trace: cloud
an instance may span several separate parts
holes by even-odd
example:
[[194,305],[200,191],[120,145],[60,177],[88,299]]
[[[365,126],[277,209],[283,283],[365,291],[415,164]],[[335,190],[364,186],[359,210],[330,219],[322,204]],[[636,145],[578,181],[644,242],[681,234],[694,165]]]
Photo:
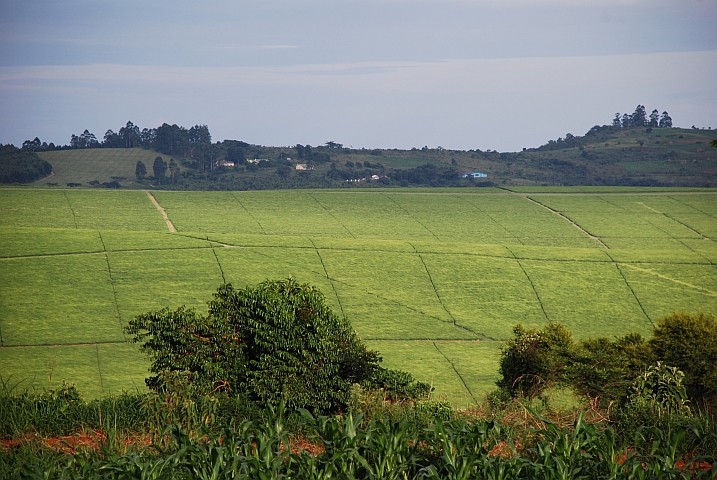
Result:
[[254,143],[277,145],[324,142],[329,137],[346,144],[389,148],[434,145],[447,147],[513,150],[540,144],[569,132],[581,134],[597,123],[609,123],[615,111],[632,111],[637,104],[669,111],[677,125],[710,125],[717,107],[712,88],[717,74],[717,51],[596,56],[489,59],[449,59],[427,62],[369,62],[239,67],[177,67],[99,64],[72,66],[42,66],[0,67],[0,101],[6,114],[0,117],[0,143],[17,142],[36,136],[52,142],[89,127],[92,132],[121,126],[129,119],[142,126],[157,126],[163,121],[188,125],[205,123],[211,126],[215,139],[241,138]]

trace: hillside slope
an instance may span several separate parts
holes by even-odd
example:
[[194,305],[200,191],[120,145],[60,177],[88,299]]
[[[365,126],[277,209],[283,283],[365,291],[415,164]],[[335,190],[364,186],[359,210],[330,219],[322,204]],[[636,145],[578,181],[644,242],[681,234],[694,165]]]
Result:
[[[179,173],[174,183],[169,182],[160,188],[187,190],[240,190],[286,188],[317,188],[369,186],[481,186],[598,185],[717,187],[717,150],[710,148],[708,143],[717,138],[717,131],[673,128],[667,129],[595,127],[582,137],[569,135],[539,147],[516,152],[504,152],[472,150],[464,151],[425,148],[408,150],[390,149],[357,149],[322,146],[313,148],[313,157],[307,161],[296,147],[269,147],[244,144],[241,162],[232,167],[217,166],[210,170],[199,170],[193,159],[177,158]],[[95,179],[98,183],[117,181],[124,187],[143,188],[153,186],[152,165],[156,156],[161,155],[167,163],[171,156],[144,149],[98,148],[41,152],[39,156],[53,165],[54,177],[36,182],[37,186],[66,186],[69,182],[87,186]],[[146,165],[148,178],[141,182],[134,177],[135,165],[139,159]],[[224,146],[220,141],[215,148],[216,163],[224,159]],[[460,175],[473,172],[486,173],[488,178],[464,179]],[[299,163],[308,163],[309,170],[296,170]],[[257,163],[244,162],[243,157]]]

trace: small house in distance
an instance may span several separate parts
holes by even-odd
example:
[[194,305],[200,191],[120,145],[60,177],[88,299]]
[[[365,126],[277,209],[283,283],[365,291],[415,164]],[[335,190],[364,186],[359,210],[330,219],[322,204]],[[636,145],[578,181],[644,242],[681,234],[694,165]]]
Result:
[[230,160],[222,160],[218,162],[218,166],[227,167],[233,167],[235,166],[235,162]]
[[461,175],[461,178],[486,178],[489,176],[485,173],[479,172],[471,172],[473,173],[468,173]]
[[313,166],[309,166],[308,164],[296,164],[295,169],[298,170],[312,170],[314,169]]

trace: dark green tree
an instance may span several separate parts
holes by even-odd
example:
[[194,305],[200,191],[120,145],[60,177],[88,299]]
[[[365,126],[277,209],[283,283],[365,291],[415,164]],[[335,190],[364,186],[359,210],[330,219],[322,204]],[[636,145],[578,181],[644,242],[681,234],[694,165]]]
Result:
[[118,135],[121,140],[121,146],[124,148],[132,148],[136,147],[140,145],[140,132],[139,127],[135,126],[131,121],[128,121],[125,127],[120,128]]
[[661,128],[672,128],[672,120],[667,111],[663,111],[658,125]]
[[169,164],[169,181],[173,184],[177,182],[179,175],[179,167],[174,158],[171,158]]
[[668,365],[677,367],[685,373],[684,383],[691,399],[717,399],[717,321],[714,316],[704,314],[694,315],[683,312],[674,312],[670,315],[661,318],[653,331],[653,338],[649,341],[656,357]]
[[156,375],[146,381],[149,387],[158,391],[168,387],[167,379],[178,374],[184,375],[198,392],[223,392],[227,394],[244,394],[262,403],[284,401],[289,408],[304,407],[317,412],[334,412],[347,406],[350,387],[355,383],[378,386],[383,382],[397,382],[404,388],[414,379],[390,374],[379,366],[380,358],[376,352],[368,350],[355,333],[346,319],[339,318],[326,306],[324,296],[314,287],[290,279],[281,281],[267,281],[257,286],[238,290],[229,285],[222,285],[209,303],[208,315],[204,316],[183,307],[173,311],[166,309],[141,315],[132,320],[126,330],[152,359],[151,371]]
[[163,184],[165,180],[165,176],[167,168],[167,163],[163,160],[161,156],[157,156],[154,161],[153,168],[153,172],[155,180],[158,184]]
[[647,119],[646,110],[643,105],[638,105],[633,113],[630,118],[630,126],[635,127],[642,127],[647,125]]
[[25,183],[32,182],[52,174],[52,167],[50,163],[41,159],[35,152],[25,149],[19,149],[12,145],[4,145],[0,144],[0,183]]
[[648,126],[653,128],[658,127],[659,127],[659,113],[657,109],[654,109],[651,113],[649,117],[649,119]]
[[135,173],[137,180],[141,180],[145,177],[147,173],[146,168],[144,164],[141,160],[138,160],[136,164]]
[[533,329],[527,330],[519,323],[514,329],[514,338],[508,341],[503,349],[500,361],[500,372],[502,376],[497,385],[514,396],[524,396],[532,398],[538,395],[547,387],[560,381],[564,368],[569,362],[571,350],[575,347],[571,332],[563,325],[559,323],[551,323],[539,330]]

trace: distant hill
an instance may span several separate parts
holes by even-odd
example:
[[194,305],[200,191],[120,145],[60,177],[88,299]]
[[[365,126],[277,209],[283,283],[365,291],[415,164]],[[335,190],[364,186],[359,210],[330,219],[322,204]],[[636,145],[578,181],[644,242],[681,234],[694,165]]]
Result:
[[[717,150],[708,146],[717,136],[717,131],[696,129],[596,126],[583,136],[570,135],[520,152],[504,152],[472,150],[464,151],[439,149],[350,149],[331,141],[323,146],[268,147],[233,141],[212,143],[214,162],[201,162],[178,155],[172,156],[141,148],[93,148],[40,152],[39,156],[53,165],[54,176],[37,182],[37,186],[68,185],[95,186],[116,180],[122,187],[145,188],[155,185],[152,168],[155,157],[160,156],[168,163],[175,157],[178,170],[173,183],[168,179],[159,188],[193,190],[237,190],[279,188],[326,188],[344,186],[457,186],[605,185],[682,186],[717,187]],[[135,176],[136,161],[143,161],[148,177],[140,182]],[[487,178],[460,178],[463,173],[486,172]],[[297,170],[297,164],[306,165],[306,170]],[[235,166],[218,166],[223,161]]]

